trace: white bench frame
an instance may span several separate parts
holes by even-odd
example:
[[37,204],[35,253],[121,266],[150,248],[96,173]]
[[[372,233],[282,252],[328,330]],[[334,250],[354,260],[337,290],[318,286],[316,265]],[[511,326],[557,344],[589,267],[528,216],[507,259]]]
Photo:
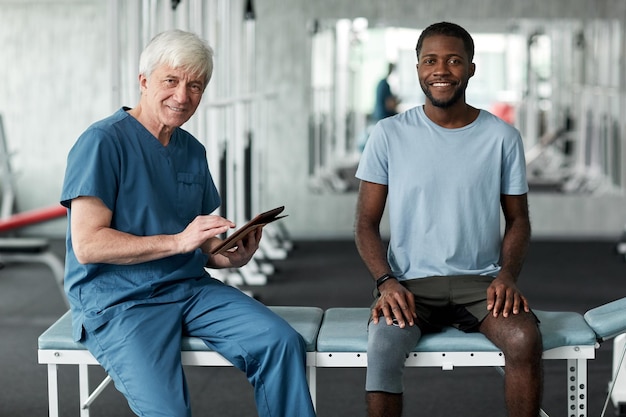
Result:
[[[94,390],[90,390],[89,381],[89,366],[100,364],[88,350],[82,350],[38,349],[38,361],[42,364],[47,364],[49,412],[49,417],[59,417],[58,365],[78,365],[79,378],[80,417],[90,417],[90,406],[112,380],[107,376]],[[216,367],[232,367],[231,363],[218,353],[214,351],[181,351],[182,365],[193,366]],[[307,352],[306,374],[312,400],[315,406],[316,390],[316,371],[315,364],[316,352]]]
[[[568,415],[578,417],[587,417],[587,360],[595,358],[596,345],[569,346],[556,348],[544,351],[543,360],[551,360],[555,359],[566,360],[567,364]],[[478,351],[454,352],[412,352],[406,361],[406,367],[436,367],[446,371],[452,370],[456,367],[494,367],[502,371],[505,363],[503,353],[495,351],[491,352]],[[316,352],[316,368],[333,367],[343,368],[356,367],[367,367],[367,352]],[[545,417],[549,416],[541,409],[541,416]]]
[[[89,417],[91,405],[111,381],[108,376],[92,391],[89,385],[89,366],[100,365],[91,353],[85,350],[38,349],[38,363],[47,364],[48,382],[49,417],[59,417],[58,365],[77,365],[79,372],[79,385],[80,417]],[[595,358],[595,346],[573,346],[561,347],[545,351],[543,355],[543,360],[566,360],[567,368],[568,410],[577,417],[587,417],[587,360]],[[406,367],[436,367],[446,371],[459,367],[493,367],[500,368],[504,366],[504,357],[502,352],[413,352],[406,361]],[[307,380],[313,404],[316,405],[316,368],[346,368],[367,366],[367,354],[363,352],[306,352],[306,367]],[[232,364],[215,351],[181,351],[182,363],[187,366],[230,367]],[[542,412],[543,417],[548,415]]]
[[[536,311],[543,324],[542,328],[547,346],[542,355],[543,360],[566,360],[567,386],[567,405],[568,417],[587,417],[587,367],[589,359],[594,359],[596,350],[599,346],[598,334],[580,314],[571,312],[544,312]],[[451,371],[456,367],[493,367],[503,375],[505,371],[505,355],[500,351],[483,336],[475,333],[466,334],[454,329],[445,329],[441,334],[430,334],[422,339],[414,351],[410,353],[405,363],[406,367],[433,367]],[[366,325],[357,323],[366,323],[370,313],[368,308],[340,308],[326,309],[317,340],[316,368],[331,367],[343,368],[358,367],[367,367],[367,347]],[[616,331],[626,331],[626,326],[620,323]],[[540,416],[547,417],[546,413],[541,409]]]
[[[565,360],[567,365],[567,416],[572,417],[587,417],[587,360],[594,359],[599,343],[626,333],[625,315],[626,297],[587,311],[584,316],[585,324],[593,337],[587,334],[587,329],[571,339],[556,329],[568,329],[569,325],[562,326],[560,321],[543,321],[549,329],[549,322],[557,332],[551,346],[558,345],[543,352],[543,360]],[[351,326],[350,320],[362,321],[363,308],[328,309],[319,323],[300,329],[305,332],[309,345],[316,339],[316,350],[306,352],[306,375],[313,405],[316,405],[317,368],[346,368],[367,366],[366,335],[358,328]],[[45,340],[42,345],[50,347],[37,349],[39,363],[47,365],[48,375],[49,417],[59,417],[58,365],[79,365],[79,378],[80,417],[89,417],[90,406],[111,381],[108,376],[91,392],[89,385],[89,366],[100,365],[91,353],[79,344],[67,342],[71,339],[71,331],[66,321],[63,328],[52,328],[62,320],[60,319],[44,333],[53,335],[52,340]],[[473,351],[439,351],[441,346],[452,347],[444,336],[427,351],[427,341],[406,359],[406,367],[438,367],[444,370],[452,370],[456,367],[494,367],[504,374],[505,357],[503,353],[474,339],[465,346],[472,346]],[[230,367],[231,363],[215,351],[201,349],[195,350],[195,346],[204,347],[204,343],[191,340],[192,343],[183,343],[181,354],[182,364],[187,366]],[[626,344],[621,353],[615,352],[620,358],[617,372],[613,375],[602,417],[617,381],[619,370],[626,354]],[[346,312],[340,310],[354,310],[345,317]],[[579,326],[574,315],[574,327]],[[542,409],[540,416],[547,416]],[[301,321],[291,325],[302,325]],[[341,328],[347,324],[347,329]]]

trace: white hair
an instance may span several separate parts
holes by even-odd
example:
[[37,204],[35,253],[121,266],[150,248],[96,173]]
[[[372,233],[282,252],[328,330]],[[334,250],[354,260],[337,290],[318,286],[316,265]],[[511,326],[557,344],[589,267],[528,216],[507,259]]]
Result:
[[174,29],[157,34],[146,47],[141,55],[139,65],[139,72],[148,78],[155,69],[161,65],[165,64],[173,68],[179,68],[204,78],[206,87],[211,79],[213,68],[213,51],[206,41],[200,38],[195,34],[190,32]]

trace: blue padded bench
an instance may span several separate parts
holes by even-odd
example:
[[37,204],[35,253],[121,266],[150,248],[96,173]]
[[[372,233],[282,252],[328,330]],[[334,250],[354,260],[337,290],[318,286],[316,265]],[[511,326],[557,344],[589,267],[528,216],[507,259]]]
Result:
[[602,413],[603,416],[612,397],[617,416],[626,416],[626,371],[620,374],[621,371],[626,369],[626,364],[624,361],[626,354],[626,332],[624,332],[624,328],[626,321],[626,298],[614,301],[592,309],[585,313],[584,318],[596,333],[600,342],[606,341],[614,338],[613,363],[613,378],[610,384],[607,396]]
[[[584,316],[574,312],[559,312],[535,311],[541,322],[540,327],[544,345],[543,359],[562,359],[567,361],[567,390],[568,394],[567,415],[573,417],[587,417],[587,360],[595,358],[595,349],[599,346],[599,342],[626,332],[626,297],[589,311]],[[504,366],[504,356],[486,337],[479,333],[467,334],[449,326],[440,333],[424,335],[405,362],[408,367],[439,367],[445,370],[451,370],[455,367],[491,366],[496,367]],[[326,310],[318,336],[316,367],[367,367],[367,325],[370,312],[370,308],[333,308]],[[542,411],[543,417],[548,415]]]
[[[71,314],[67,312],[38,338],[38,360],[40,364],[46,364],[48,368],[49,417],[59,417],[57,370],[58,365],[66,365],[70,364],[79,366],[79,383],[80,417],[89,417],[89,407],[111,380],[108,376],[95,390],[89,391],[88,366],[93,365],[99,365],[95,358],[90,354],[82,344],[73,341],[71,335]],[[307,377],[312,398],[315,405],[316,387],[315,350],[317,336],[324,310],[316,307],[269,307],[288,322],[297,331],[303,336],[307,346]],[[182,361],[184,365],[193,366],[233,366],[217,352],[210,350],[200,339],[187,337],[182,339],[181,348]]]
[[[573,312],[534,311],[542,322],[540,326],[544,343],[544,359],[561,359],[567,361],[568,417],[587,417],[587,360],[595,358],[595,350],[600,343],[616,336],[623,337],[626,332],[626,297],[588,311],[584,316]],[[365,367],[367,363],[367,322],[371,311],[367,308],[332,308],[323,313],[321,309],[313,307],[270,307],[289,322],[305,338],[307,345],[307,373],[309,386],[314,404],[316,403],[316,369],[324,367]],[[488,366],[503,367],[504,355],[480,333],[467,334],[452,328],[446,328],[440,333],[424,336],[407,360],[407,367],[440,367],[444,370],[451,370],[455,367]],[[81,417],[89,417],[89,406],[107,384],[106,380],[90,394],[88,384],[88,366],[98,364],[91,354],[80,344],[73,342],[71,338],[71,318],[68,312],[39,337],[39,363],[48,364],[49,401],[50,417],[58,417],[57,366],[61,364],[74,364],[79,366],[79,382],[81,409]],[[183,364],[198,366],[230,366],[229,362],[215,352],[209,350],[200,339],[185,338],[181,346]],[[609,392],[609,397],[617,379],[615,374]]]

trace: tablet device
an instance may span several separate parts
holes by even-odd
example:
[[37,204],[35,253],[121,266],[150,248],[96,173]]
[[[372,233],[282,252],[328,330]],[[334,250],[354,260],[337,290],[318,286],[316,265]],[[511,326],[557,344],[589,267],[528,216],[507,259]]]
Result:
[[253,230],[264,226],[279,219],[286,217],[286,215],[278,215],[284,210],[284,206],[281,206],[259,214],[224,240],[210,252],[212,255],[216,255],[228,250],[236,246],[237,242]]

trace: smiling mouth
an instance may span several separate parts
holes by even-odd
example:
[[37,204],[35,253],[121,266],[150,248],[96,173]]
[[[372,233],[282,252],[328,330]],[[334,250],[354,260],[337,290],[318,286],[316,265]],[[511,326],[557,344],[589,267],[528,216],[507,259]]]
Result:
[[454,83],[450,82],[434,82],[430,84],[432,88],[433,87],[441,88],[444,87],[449,87],[455,85]]
[[175,112],[177,112],[181,113],[186,111],[186,109],[178,107],[170,106],[168,106],[169,109]]

